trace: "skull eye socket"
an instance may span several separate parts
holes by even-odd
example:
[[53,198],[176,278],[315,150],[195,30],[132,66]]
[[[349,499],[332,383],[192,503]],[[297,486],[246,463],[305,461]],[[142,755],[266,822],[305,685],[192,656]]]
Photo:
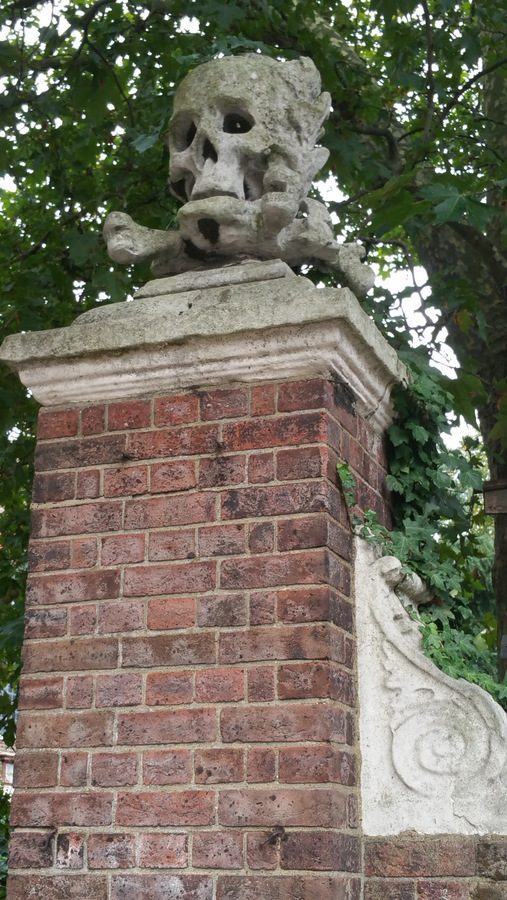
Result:
[[224,117],[223,126],[223,130],[225,133],[234,134],[245,133],[251,130],[253,124],[252,120],[242,114],[233,112],[231,113],[227,113]]
[[196,126],[194,122],[186,120],[186,121],[181,120],[176,123],[172,129],[172,137],[175,147],[178,151],[182,151],[188,148],[192,143],[196,134]]

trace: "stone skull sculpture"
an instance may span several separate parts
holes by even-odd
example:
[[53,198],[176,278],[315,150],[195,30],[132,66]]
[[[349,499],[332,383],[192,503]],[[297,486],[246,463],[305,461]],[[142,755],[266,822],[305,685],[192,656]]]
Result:
[[328,150],[316,145],[330,110],[330,95],[321,91],[320,75],[310,59],[282,62],[256,53],[213,60],[191,71],[177,89],[168,134],[170,161],[170,191],[183,204],[178,213],[178,231],[165,232],[144,228],[123,213],[111,213],[103,228],[110,256],[117,262],[129,263],[151,258],[153,273],[158,276],[240,262],[247,259],[281,259],[294,266],[317,259],[342,270],[351,286],[362,294],[371,286],[370,270],[360,264],[361,247],[335,244],[329,215],[324,205],[307,197],[313,178],[328,159]]

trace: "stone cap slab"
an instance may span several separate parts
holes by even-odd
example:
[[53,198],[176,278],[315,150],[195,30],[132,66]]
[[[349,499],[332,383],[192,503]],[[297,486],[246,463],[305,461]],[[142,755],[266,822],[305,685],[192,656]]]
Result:
[[[134,301],[113,304],[82,314],[70,327],[7,336],[0,350],[0,359],[14,369],[39,402],[46,406],[78,404],[214,385],[333,375],[350,385],[361,413],[368,416],[380,431],[391,421],[390,387],[406,378],[405,368],[348,288],[316,288],[310,280],[297,276],[280,261],[202,272],[200,280],[191,272],[191,284],[186,284],[183,276],[174,287],[151,281]],[[239,268],[248,280],[240,282]]]

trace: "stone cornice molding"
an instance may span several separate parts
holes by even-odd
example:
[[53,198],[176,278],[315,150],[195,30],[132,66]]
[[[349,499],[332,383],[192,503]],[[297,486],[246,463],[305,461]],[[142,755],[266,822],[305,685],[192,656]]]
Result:
[[355,396],[359,412],[368,418],[379,432],[391,422],[390,388],[407,377],[404,367],[349,289],[318,289],[307,279],[295,276],[285,264],[276,261],[177,276],[149,283],[133,301],[106,306],[80,316],[71,327],[8,336],[0,351],[0,358],[14,369],[39,402],[46,406],[79,404],[224,384],[260,382],[293,377],[334,376],[347,384]]

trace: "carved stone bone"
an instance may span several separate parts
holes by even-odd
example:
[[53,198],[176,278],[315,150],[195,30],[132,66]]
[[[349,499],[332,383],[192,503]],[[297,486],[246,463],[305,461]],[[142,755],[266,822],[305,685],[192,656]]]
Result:
[[295,267],[315,259],[342,272],[344,282],[361,296],[373,285],[372,271],[360,261],[364,251],[357,245],[338,245],[334,240],[330,217],[324,204],[307,197],[313,178],[329,157],[326,149],[316,145],[330,109],[330,95],[322,92],[319,73],[309,58],[284,63],[255,53],[213,60],[190,72],[177,89],[168,135],[170,158],[170,190],[183,204],[178,214],[178,231],[157,231],[140,226],[124,213],[112,213],[105,222],[104,233],[110,255],[116,262],[127,263],[151,260],[153,275],[160,277],[199,268],[212,268],[251,259],[280,259]]

